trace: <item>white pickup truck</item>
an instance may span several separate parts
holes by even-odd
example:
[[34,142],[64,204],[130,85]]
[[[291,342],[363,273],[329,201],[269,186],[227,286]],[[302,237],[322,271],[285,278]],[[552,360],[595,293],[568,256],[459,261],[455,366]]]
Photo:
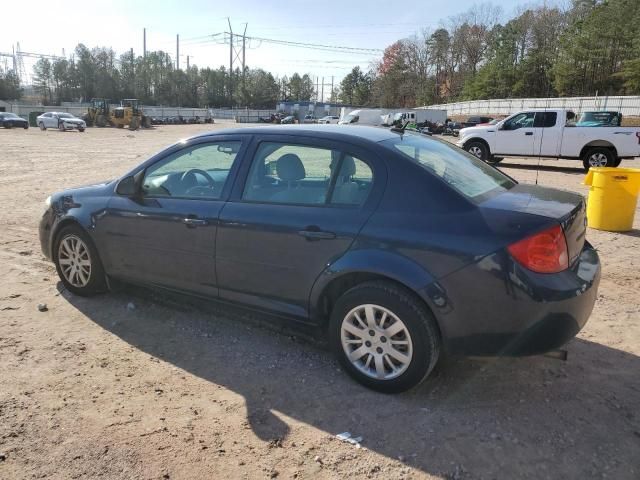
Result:
[[559,109],[532,109],[516,113],[492,125],[484,125],[461,129],[457,145],[472,154],[490,163],[497,163],[505,156],[540,157],[581,159],[586,171],[592,166],[600,167],[605,166],[617,167],[624,158],[640,157],[640,127],[597,126],[579,127],[574,125],[575,114],[569,110]]

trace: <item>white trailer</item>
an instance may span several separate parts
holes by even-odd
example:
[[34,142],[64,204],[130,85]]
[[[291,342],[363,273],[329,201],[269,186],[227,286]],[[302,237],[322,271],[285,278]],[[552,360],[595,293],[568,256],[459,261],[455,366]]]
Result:
[[377,126],[382,125],[382,110],[378,109],[356,109],[343,116],[338,123],[342,125],[347,124]]
[[447,117],[447,110],[417,109],[415,110],[408,110],[395,113],[387,123],[391,124],[392,123],[399,122],[403,123],[407,122],[418,124],[423,124],[426,122],[445,124]]

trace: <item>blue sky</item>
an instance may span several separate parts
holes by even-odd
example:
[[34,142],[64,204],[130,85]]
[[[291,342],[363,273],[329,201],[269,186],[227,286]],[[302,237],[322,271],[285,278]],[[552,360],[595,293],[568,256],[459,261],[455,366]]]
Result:
[[[166,0],[144,1],[123,0],[74,2],[53,0],[26,2],[3,1],[4,18],[17,20],[3,23],[0,35],[0,52],[9,52],[18,41],[23,51],[61,55],[64,48],[67,56],[80,41],[89,46],[111,46],[120,54],[131,47],[140,55],[142,51],[142,28],[147,27],[147,50],[163,49],[175,56],[176,33],[181,37],[181,66],[185,66],[187,54],[192,64],[215,67],[229,64],[229,48],[204,36],[228,31],[227,17],[230,17],[234,31],[241,33],[247,23],[247,35],[281,40],[376,49],[383,49],[398,39],[412,35],[424,28],[433,30],[447,21],[448,17],[461,13],[480,2],[474,0],[393,2],[388,0],[344,1],[327,0],[319,2],[306,0],[284,1],[255,0],[217,1],[192,0],[172,1]],[[334,53],[253,41],[248,44],[246,59],[248,66],[264,68],[280,76],[289,75],[295,71],[325,78],[327,84],[333,75],[337,83],[356,63],[365,68],[380,54],[370,53]],[[493,5],[499,5],[503,11],[503,19],[513,16],[517,9],[532,3],[516,0],[492,1]]]

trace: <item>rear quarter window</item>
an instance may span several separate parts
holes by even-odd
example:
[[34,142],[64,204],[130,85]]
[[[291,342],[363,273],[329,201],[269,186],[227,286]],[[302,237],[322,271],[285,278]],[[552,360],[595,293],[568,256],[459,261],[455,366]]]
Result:
[[392,139],[381,142],[386,147],[400,153],[412,161],[417,163],[463,196],[472,201],[478,203],[493,195],[512,188],[516,184],[514,180],[480,160],[464,151],[440,140],[428,138],[413,134],[405,134]]

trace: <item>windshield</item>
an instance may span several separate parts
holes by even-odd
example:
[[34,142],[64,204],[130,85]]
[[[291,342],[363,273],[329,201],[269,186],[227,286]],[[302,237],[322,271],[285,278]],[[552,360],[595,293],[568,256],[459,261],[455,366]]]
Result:
[[12,113],[1,113],[0,116],[4,118],[19,118],[16,114]]
[[410,159],[416,162],[470,200],[477,202],[484,200],[488,194],[504,191],[513,187],[516,182],[496,169],[464,151],[454,147],[446,142],[414,134],[404,134],[392,139],[381,142],[386,147],[399,152]]

